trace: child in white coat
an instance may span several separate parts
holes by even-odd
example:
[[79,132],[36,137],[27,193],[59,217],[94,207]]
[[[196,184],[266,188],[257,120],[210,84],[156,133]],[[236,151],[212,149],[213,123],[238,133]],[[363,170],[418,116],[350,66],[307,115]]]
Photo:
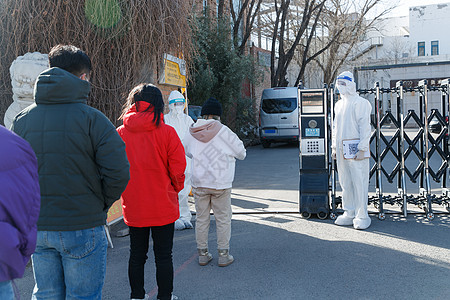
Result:
[[220,117],[222,113],[222,108],[220,102],[213,98],[209,98],[204,104],[201,111],[202,119],[197,120],[195,124],[191,126],[189,132],[184,141],[186,155],[192,158],[192,182],[196,211],[196,239],[199,256],[199,264],[203,266],[208,264],[212,260],[212,256],[208,251],[208,237],[210,222],[210,210],[212,209],[216,220],[218,252],[219,256],[218,265],[223,267],[231,264],[234,260],[233,256],[229,254],[229,244],[231,236],[231,191],[235,168],[235,159],[243,160],[246,156],[246,150],[241,140],[226,126],[220,123]]

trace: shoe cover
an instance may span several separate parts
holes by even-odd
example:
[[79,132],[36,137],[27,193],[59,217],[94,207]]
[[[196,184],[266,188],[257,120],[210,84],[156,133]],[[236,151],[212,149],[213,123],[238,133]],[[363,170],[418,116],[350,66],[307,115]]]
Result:
[[371,225],[371,221],[370,217],[368,218],[357,218],[353,219],[353,226],[355,229],[359,229],[362,230],[366,229]]
[[175,230],[183,230],[187,227],[185,227],[185,223],[180,219],[179,219],[175,221]]
[[186,229],[192,229],[193,227],[192,223],[190,221],[186,220],[181,220],[184,222],[185,228]]
[[342,215],[338,216],[336,220],[335,219],[335,224],[341,226],[348,226],[353,225],[353,217],[348,217],[345,213]]

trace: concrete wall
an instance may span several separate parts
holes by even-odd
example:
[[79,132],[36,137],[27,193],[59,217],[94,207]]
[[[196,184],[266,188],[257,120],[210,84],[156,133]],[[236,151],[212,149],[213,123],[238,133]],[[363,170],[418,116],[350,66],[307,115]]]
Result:
[[431,56],[431,41],[439,41],[439,54],[450,54],[450,36],[448,33],[448,29],[450,26],[450,2],[445,4],[436,4],[432,5],[411,7],[409,11],[410,44],[416,46],[416,57],[417,55],[417,42],[425,42],[425,56]]

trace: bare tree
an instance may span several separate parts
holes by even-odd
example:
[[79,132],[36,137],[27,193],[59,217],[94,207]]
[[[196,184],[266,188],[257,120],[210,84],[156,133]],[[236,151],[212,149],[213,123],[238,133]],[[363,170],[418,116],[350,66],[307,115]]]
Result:
[[[338,38],[334,40],[328,49],[319,56],[309,56],[316,62],[323,72],[323,82],[329,84],[335,79],[340,69],[348,59],[352,57],[352,52],[357,44],[359,44],[365,35],[373,26],[373,24],[393,8],[388,8],[383,10],[374,16],[369,20],[367,17],[369,13],[373,11],[376,6],[382,3],[382,0],[366,0],[360,1],[336,0],[332,0],[329,7],[323,14],[322,25],[328,33],[328,35],[316,37],[320,46],[326,44],[339,32],[341,32]],[[370,39],[366,42],[366,46],[354,55],[353,59],[355,59],[360,55],[378,45],[378,39]]]
[[[307,64],[313,59],[328,48],[340,33],[339,33],[325,46],[311,57],[307,55],[322,13],[324,9],[326,0],[313,0],[293,1],[291,8],[291,0],[274,0],[274,13],[275,17],[272,29],[271,73],[271,86],[287,86],[288,82],[286,77],[288,68],[299,46],[301,47],[302,60],[299,77],[300,79],[303,75]],[[301,16],[297,25],[292,22],[292,11]],[[291,42],[288,37],[292,31],[294,38]],[[278,59],[276,62],[276,54],[278,54]],[[290,29],[287,23],[291,24]],[[297,86],[299,78],[295,84]]]
[[388,43],[388,48],[384,51],[385,57],[389,57],[393,60],[396,65],[400,59],[404,60],[408,58],[412,55],[413,51],[413,48],[408,43],[403,36],[396,36],[391,39]]
[[[271,53],[271,86],[286,86],[290,84],[287,79],[287,71],[293,60],[297,62],[299,68],[294,85],[298,85],[300,80],[304,79],[306,69],[311,62],[316,62],[323,71],[325,82],[329,82],[334,77],[335,73],[347,58],[366,30],[372,25],[373,21],[367,22],[367,14],[378,4],[383,0],[297,0],[274,0],[269,7],[269,1],[264,1],[264,9],[260,13],[260,18],[263,18],[266,36],[270,36],[272,44]],[[379,18],[389,10],[385,10],[374,18]]]
[[[231,17],[232,21],[232,31],[233,43],[236,50],[239,55],[243,54],[248,41],[253,30],[256,18],[258,15],[260,10],[261,4],[264,0],[243,0],[237,8],[233,3],[233,0],[229,0],[228,4]],[[218,18],[224,20],[228,16],[225,12],[225,0],[218,0]]]

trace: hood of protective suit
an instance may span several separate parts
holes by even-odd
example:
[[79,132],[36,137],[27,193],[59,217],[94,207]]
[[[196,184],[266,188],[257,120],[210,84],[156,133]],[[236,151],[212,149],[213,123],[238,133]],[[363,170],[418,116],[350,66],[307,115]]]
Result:
[[[169,114],[176,116],[184,113],[185,106],[186,102],[184,96],[178,91],[172,91],[169,96]],[[179,103],[183,103],[183,105],[179,105]]]
[[196,139],[204,143],[208,142],[215,137],[223,126],[219,121],[215,120],[207,120],[199,119],[196,123],[192,125],[189,129],[190,134]]
[[356,89],[356,85],[353,74],[351,72],[345,71],[338,76],[336,80],[336,87],[338,90],[343,100],[345,100],[350,96],[356,96],[357,94]]

